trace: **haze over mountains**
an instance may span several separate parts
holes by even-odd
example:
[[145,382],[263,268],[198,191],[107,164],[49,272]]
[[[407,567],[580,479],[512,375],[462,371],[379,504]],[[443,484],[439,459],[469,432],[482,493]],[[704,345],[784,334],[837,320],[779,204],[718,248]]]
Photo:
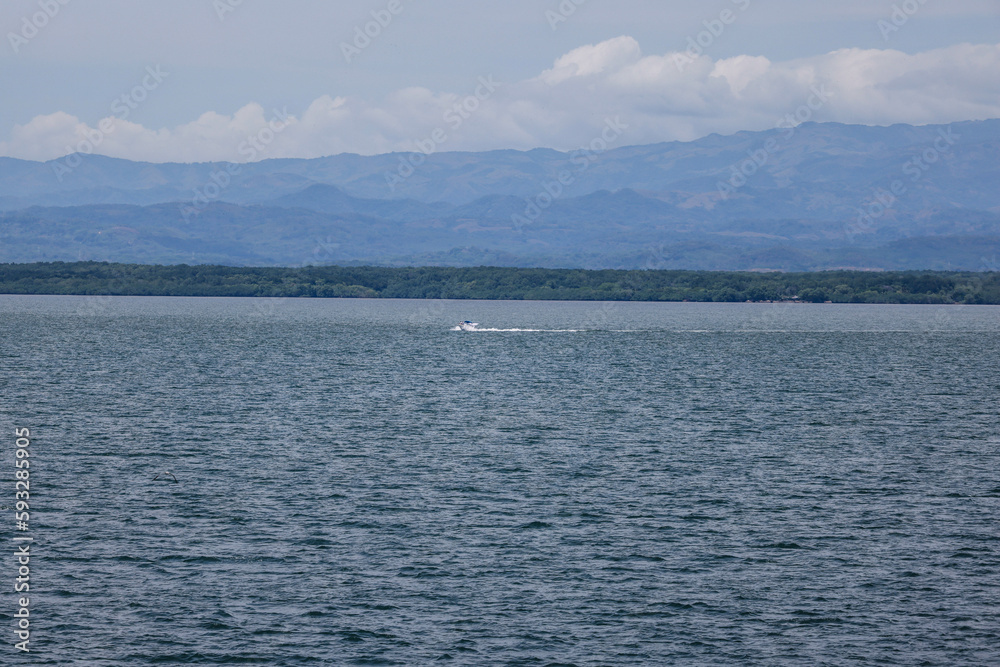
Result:
[[245,164],[151,164],[94,156],[73,156],[46,164],[0,157],[0,262],[94,259],[123,262],[298,266],[308,264],[483,265],[615,268],[806,270],[833,268],[997,270],[1000,238],[1000,119],[939,126],[879,127],[809,123],[793,128],[605,150],[601,142],[573,154],[549,150],[361,156],[348,154],[310,160],[284,159]]

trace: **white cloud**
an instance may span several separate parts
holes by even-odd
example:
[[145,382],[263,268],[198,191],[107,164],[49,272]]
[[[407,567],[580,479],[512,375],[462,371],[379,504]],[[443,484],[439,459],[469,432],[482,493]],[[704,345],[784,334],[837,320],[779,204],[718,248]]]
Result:
[[[782,62],[746,55],[715,61],[705,55],[678,68],[678,53],[644,56],[636,40],[626,36],[572,50],[535,78],[496,87],[472,81],[467,91],[441,93],[418,87],[402,89],[378,101],[355,97],[320,96],[252,157],[314,157],[344,152],[367,154],[414,150],[439,128],[446,140],[436,142],[438,150],[474,150],[546,147],[573,149],[598,137],[607,118],[619,116],[630,127],[622,141],[633,144],[672,140],[690,140],[714,132],[772,128],[783,117],[801,108],[818,85],[833,93],[830,100],[810,115],[810,120],[882,125],[899,122],[922,124],[1000,117],[1000,45],[957,45],[913,55],[891,50],[842,49],[821,56]],[[190,123],[170,129],[151,129],[123,119],[109,118],[90,126],[63,111],[41,116],[12,130],[8,141],[0,143],[0,154],[42,161],[93,147],[100,154],[146,161],[241,161],[250,156],[239,148],[271,121],[275,112],[250,103],[230,116],[208,111]]]
[[594,45],[588,45],[577,48],[556,60],[553,68],[544,72],[539,79],[550,85],[555,85],[574,77],[587,77],[611,70],[617,70],[640,59],[641,49],[637,41],[631,37],[623,36]]

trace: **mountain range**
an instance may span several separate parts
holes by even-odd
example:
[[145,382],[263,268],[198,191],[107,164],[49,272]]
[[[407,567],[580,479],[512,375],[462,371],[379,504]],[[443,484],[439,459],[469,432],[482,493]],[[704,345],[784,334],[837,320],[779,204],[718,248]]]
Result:
[[120,262],[292,266],[319,264],[547,266],[551,267],[750,270],[893,269],[997,270],[1000,243],[1000,119],[937,126],[861,126],[825,123],[650,145],[562,152],[546,149],[468,153],[340,155],[316,159],[274,159],[251,163],[151,164],[91,155],[76,155],[44,163],[0,157],[0,262],[103,260]]

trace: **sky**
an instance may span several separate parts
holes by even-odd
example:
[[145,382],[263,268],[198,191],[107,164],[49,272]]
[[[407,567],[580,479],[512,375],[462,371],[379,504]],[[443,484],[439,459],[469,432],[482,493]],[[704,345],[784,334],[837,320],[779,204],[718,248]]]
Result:
[[686,0],[3,0],[0,13],[0,156],[47,161],[80,151],[149,162],[246,161],[352,153],[553,148],[567,151],[589,145],[611,126],[619,128],[627,145],[692,140],[714,133],[729,134],[809,121],[878,125],[944,123],[1000,117],[1000,0]]

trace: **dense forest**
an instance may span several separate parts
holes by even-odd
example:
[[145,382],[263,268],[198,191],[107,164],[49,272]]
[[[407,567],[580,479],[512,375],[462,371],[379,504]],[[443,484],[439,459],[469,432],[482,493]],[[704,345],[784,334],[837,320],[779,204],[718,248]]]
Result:
[[1000,304],[1000,273],[946,272],[882,272],[836,271],[797,273],[708,272],[702,271],[641,271],[479,267],[475,268],[422,267],[418,268],[353,267],[257,268],[201,265],[159,266],[95,262],[0,264],[0,294],[272,297],[554,300],[739,302],[796,300],[808,302],[910,304]]

